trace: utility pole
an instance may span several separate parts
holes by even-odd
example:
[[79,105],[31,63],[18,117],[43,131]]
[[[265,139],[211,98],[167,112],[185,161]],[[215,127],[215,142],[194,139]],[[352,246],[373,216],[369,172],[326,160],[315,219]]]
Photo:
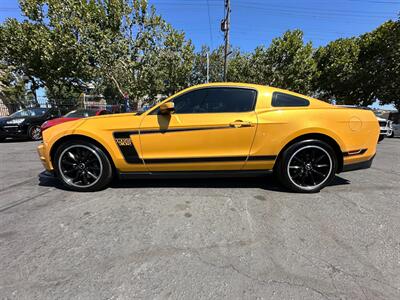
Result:
[[206,83],[209,83],[209,53],[208,51],[206,56],[207,62],[207,76]]
[[221,23],[221,29],[224,33],[225,46],[224,51],[224,75],[223,77],[224,81],[227,81],[228,57],[230,53],[229,50],[229,40],[230,20],[230,12],[231,14],[230,5],[230,0],[224,0],[225,10],[225,16]]

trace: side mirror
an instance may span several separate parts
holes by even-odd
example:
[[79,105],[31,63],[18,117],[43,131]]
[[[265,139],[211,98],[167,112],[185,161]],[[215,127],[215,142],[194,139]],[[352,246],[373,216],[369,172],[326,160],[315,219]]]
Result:
[[160,114],[164,115],[168,115],[175,111],[174,104],[173,102],[165,102],[167,103],[163,103],[160,107]]

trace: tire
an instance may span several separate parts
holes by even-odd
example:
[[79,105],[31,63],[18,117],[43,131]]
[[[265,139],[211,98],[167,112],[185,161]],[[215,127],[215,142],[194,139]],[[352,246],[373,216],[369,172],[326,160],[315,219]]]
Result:
[[335,153],[331,146],[325,142],[318,140],[303,140],[295,143],[287,148],[280,156],[274,171],[278,179],[284,187],[294,192],[307,193],[314,193],[318,192],[324,187],[330,184],[335,177],[338,167],[338,161]]
[[54,166],[57,177],[61,180],[65,187],[72,190],[82,192],[89,192],[101,190],[107,187],[113,178],[113,171],[112,166],[108,157],[103,150],[94,144],[83,140],[75,140],[73,141],[69,141],[63,144],[56,150],[54,162]]
[[387,135],[388,138],[393,138],[394,136],[394,131],[392,130],[390,134]]
[[31,140],[37,141],[42,139],[41,129],[39,125],[33,125],[28,128],[28,135]]
[[383,134],[379,135],[378,142],[378,143],[382,141],[383,139],[384,141],[385,135],[381,135]]

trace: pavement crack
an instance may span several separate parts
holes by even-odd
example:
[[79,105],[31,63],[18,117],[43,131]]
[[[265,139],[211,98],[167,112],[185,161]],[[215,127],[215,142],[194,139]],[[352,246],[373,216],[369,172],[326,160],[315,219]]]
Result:
[[4,212],[19,205],[23,204],[29,201],[33,200],[50,192],[51,190],[52,189],[45,191],[34,196],[30,197],[26,199],[21,200],[10,203],[1,207],[0,208],[0,213],[3,212]]
[[0,189],[0,192],[6,191],[14,188],[25,184],[31,182],[35,180],[34,178],[29,178],[31,179],[26,180],[10,185],[9,185],[6,187],[2,189]]
[[324,292],[317,289],[304,283],[296,283],[288,281],[282,281],[273,279],[269,280],[264,280],[250,275],[244,272],[232,264],[224,265],[218,265],[210,262],[203,259],[198,251],[195,251],[196,254],[198,258],[203,264],[211,266],[220,269],[231,269],[238,274],[244,277],[253,281],[255,281],[263,285],[267,285],[269,286],[272,284],[283,284],[299,288],[304,288],[308,290],[310,290],[320,295],[324,298],[329,300],[330,299],[328,295]]

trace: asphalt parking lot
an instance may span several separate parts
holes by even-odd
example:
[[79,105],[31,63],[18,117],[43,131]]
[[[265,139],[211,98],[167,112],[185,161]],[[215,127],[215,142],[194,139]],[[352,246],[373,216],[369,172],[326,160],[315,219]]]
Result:
[[271,177],[262,178],[228,179],[142,180],[117,182],[109,189],[94,193],[79,193],[62,190],[55,180],[38,180],[38,174],[43,170],[36,153],[37,142],[12,141],[0,144],[0,299],[134,299],[175,298],[196,299],[400,299],[400,139],[386,139],[378,146],[378,153],[372,169],[340,174],[333,185],[316,194],[311,195],[287,193],[280,188]]

